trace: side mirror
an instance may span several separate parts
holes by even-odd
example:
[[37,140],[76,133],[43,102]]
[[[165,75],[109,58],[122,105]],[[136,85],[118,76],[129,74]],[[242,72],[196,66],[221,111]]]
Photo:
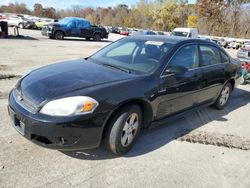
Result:
[[168,74],[169,74],[184,73],[188,71],[188,69],[186,67],[182,66],[172,66],[174,67],[170,67],[165,70],[165,73]]

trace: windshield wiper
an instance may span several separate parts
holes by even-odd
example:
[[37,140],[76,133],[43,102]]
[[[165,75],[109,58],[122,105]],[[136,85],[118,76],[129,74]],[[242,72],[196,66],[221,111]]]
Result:
[[131,73],[131,71],[125,68],[120,67],[112,64],[104,63],[102,65],[113,68],[120,70],[124,72]]

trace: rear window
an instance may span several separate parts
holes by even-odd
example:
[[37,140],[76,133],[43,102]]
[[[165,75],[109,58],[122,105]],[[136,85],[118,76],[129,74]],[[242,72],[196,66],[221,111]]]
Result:
[[220,51],[216,48],[212,46],[204,45],[200,45],[200,66],[208,66],[218,64],[222,63],[221,62],[221,58]]
[[180,32],[174,31],[173,30],[172,35],[175,36],[187,37],[188,33],[189,32]]

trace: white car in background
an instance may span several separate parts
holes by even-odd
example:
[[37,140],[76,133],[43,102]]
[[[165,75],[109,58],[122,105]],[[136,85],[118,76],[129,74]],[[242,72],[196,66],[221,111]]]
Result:
[[186,37],[193,38],[198,38],[198,29],[196,28],[176,28],[172,31],[171,35],[174,36]]
[[14,16],[10,16],[7,20],[8,26],[15,26],[20,28],[24,28],[24,26],[27,21],[25,21],[22,17]]
[[244,45],[245,48],[250,48],[250,42],[245,42]]

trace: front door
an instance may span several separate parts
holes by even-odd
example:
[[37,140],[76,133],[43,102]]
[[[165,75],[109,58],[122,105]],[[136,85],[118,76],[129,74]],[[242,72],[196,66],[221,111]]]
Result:
[[[198,46],[194,44],[190,45],[187,45],[181,48],[171,59],[166,68],[166,69],[161,77],[160,83],[157,94],[159,98],[158,99],[159,103],[156,115],[158,119],[162,118],[171,114],[180,112],[187,109],[198,105],[199,100],[200,86],[200,81],[201,73],[199,68],[198,51]],[[173,73],[165,71],[172,68],[173,70],[177,67],[184,67],[187,71]]]

